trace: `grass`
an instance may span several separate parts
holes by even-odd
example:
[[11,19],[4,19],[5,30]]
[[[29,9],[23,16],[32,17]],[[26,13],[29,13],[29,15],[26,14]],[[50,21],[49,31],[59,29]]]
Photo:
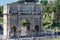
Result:
[[48,13],[45,13],[46,16],[43,22],[47,22],[51,20],[50,19],[48,15]]
[[[45,13],[46,16],[44,20],[43,19],[43,23],[50,21],[50,17],[49,19],[48,13]],[[47,29],[50,25],[51,24],[46,24],[48,25],[45,25],[43,29]]]
[[46,38],[49,40],[60,40],[60,38]]
[[45,25],[43,29],[45,30],[46,29],[51,25],[49,24],[47,25]]
[[60,37],[55,37],[57,38],[53,37],[44,37],[39,39],[44,40],[60,40]]
[[3,17],[0,17],[0,22],[3,22]]

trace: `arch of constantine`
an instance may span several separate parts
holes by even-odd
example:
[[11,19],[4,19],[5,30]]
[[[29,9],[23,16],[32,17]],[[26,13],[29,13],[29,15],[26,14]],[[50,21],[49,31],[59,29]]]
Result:
[[4,22],[3,26],[4,30],[3,32],[5,32],[3,34],[4,38],[10,38],[14,36],[18,37],[18,36],[22,37],[20,36],[32,36],[32,35],[36,36],[37,35],[35,34],[40,35],[41,32],[43,28],[42,17],[42,5],[37,3],[14,3],[12,4],[8,4],[4,5],[4,13],[3,11]]

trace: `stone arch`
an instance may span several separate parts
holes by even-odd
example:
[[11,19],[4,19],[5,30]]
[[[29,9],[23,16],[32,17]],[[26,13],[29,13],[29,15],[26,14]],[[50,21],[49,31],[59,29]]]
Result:
[[35,31],[38,32],[39,32],[39,25],[35,25]]
[[14,32],[14,34],[17,30],[16,26],[13,26],[12,28]]
[[25,19],[22,19],[23,25],[27,27],[25,28],[28,30],[30,30],[30,22],[27,18],[23,18]]

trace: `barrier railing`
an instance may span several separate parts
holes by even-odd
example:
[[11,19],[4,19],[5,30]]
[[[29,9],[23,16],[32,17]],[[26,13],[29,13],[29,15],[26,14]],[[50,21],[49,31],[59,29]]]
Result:
[[25,38],[19,38],[9,39],[5,38],[7,39],[0,38],[0,40],[60,40],[60,37],[50,37],[46,36],[48,37],[37,37]]

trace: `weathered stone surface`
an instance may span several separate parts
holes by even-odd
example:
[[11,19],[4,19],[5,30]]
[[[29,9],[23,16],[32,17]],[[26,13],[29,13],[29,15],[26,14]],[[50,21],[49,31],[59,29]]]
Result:
[[[10,38],[13,33],[13,35],[18,36],[19,35],[21,36],[21,35],[24,35],[25,34],[25,35],[36,34],[36,33],[39,33],[39,35],[42,29],[42,26],[43,24],[42,24],[42,13],[41,12],[42,10],[41,10],[41,5],[38,4],[10,4],[10,5],[6,5],[4,6],[4,25],[3,26],[4,27],[4,36],[6,39],[7,37]],[[22,22],[24,18],[26,22],[26,25],[25,26],[22,25]],[[17,28],[15,29],[16,30],[16,33],[14,33],[14,30],[13,30],[14,28],[13,28],[14,26]],[[34,6],[35,6],[35,11],[34,11]],[[24,7],[22,5],[26,5]],[[31,14],[28,14],[30,12]],[[22,7],[20,7],[21,5]],[[26,6],[26,8],[24,8]],[[36,25],[38,25],[37,27]],[[5,9],[6,6],[6,9]],[[12,7],[10,8],[10,7]],[[11,12],[13,12],[11,13]],[[15,7],[15,8],[14,8]],[[30,8],[31,7],[31,8]],[[22,8],[23,8],[23,9]],[[23,13],[23,14],[22,13]],[[37,29],[36,29],[37,28]],[[39,30],[38,30],[39,29]],[[38,31],[37,30],[38,30]]]

